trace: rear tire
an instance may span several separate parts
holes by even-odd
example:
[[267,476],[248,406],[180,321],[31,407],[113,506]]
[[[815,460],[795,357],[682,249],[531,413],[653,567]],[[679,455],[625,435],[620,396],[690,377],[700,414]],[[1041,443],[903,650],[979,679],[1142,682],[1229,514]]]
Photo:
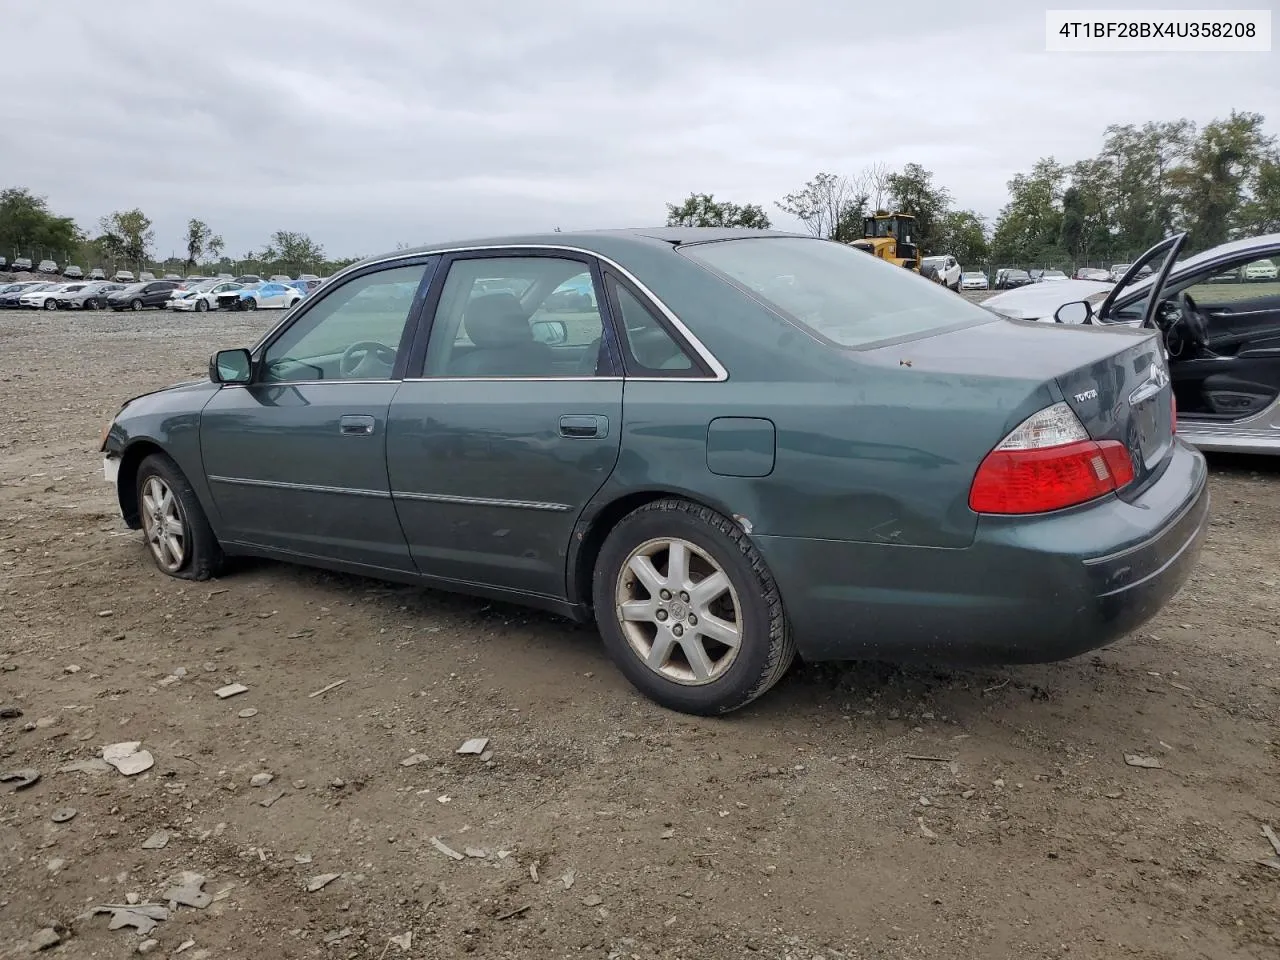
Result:
[[592,589],[596,620],[610,656],[630,682],[649,698],[672,710],[703,716],[721,715],[746,705],[769,690],[785,673],[795,658],[795,648],[778,588],[766,564],[740,526],[713,509],[685,500],[670,497],[644,505],[622,519],[606,538],[595,565]]
[[140,464],[136,480],[138,511],[150,555],[160,571],[174,578],[201,581],[216,576],[222,569],[225,557],[196,495],[177,464],[164,453],[148,455]]

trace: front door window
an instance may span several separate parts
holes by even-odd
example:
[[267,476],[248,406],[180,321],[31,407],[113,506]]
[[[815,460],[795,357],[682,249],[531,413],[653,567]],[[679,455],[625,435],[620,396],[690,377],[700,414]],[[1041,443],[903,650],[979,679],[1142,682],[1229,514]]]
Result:
[[269,382],[290,382],[314,380],[383,380],[391,378],[427,265],[415,264],[368,274],[346,282],[311,307],[265,350],[262,379]]

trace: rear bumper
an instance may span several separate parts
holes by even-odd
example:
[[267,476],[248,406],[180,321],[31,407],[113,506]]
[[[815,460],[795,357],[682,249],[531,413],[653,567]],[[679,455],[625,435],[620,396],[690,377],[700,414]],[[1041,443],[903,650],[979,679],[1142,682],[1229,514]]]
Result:
[[956,549],[761,536],[754,539],[776,577],[801,655],[810,660],[864,659],[961,664],[1029,663],[1061,660],[1109,644],[1148,621],[1177,593],[1194,568],[1208,521],[1209,496],[1205,460],[1199,452],[1178,441],[1163,476],[1131,504],[1112,497],[1102,502],[1037,518],[981,517],[973,545]]

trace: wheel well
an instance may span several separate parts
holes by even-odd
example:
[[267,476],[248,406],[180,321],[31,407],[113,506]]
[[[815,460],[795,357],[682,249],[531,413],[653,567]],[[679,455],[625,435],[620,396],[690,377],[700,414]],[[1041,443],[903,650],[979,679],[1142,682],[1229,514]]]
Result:
[[117,493],[122,515],[127,525],[133,529],[138,529],[141,523],[137,498],[137,473],[143,459],[154,453],[163,453],[162,447],[151,441],[141,440],[129,445],[123,452],[117,479]]
[[568,598],[572,602],[592,606],[592,583],[596,560],[605,540],[617,524],[630,513],[648,503],[669,498],[678,498],[722,512],[721,506],[700,500],[685,493],[668,490],[651,490],[628,494],[609,503],[585,524],[580,522],[575,532],[579,545],[571,558],[573,566],[570,572]]

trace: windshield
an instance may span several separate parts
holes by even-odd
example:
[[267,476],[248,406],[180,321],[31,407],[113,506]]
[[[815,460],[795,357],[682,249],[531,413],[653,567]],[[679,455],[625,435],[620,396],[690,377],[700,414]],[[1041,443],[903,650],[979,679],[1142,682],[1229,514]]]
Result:
[[678,248],[680,252],[737,282],[783,316],[801,324],[820,337],[842,347],[860,347],[880,341],[933,332],[977,322],[990,322],[990,313],[914,273],[841,243],[807,238],[777,237],[739,239],[692,244]]

